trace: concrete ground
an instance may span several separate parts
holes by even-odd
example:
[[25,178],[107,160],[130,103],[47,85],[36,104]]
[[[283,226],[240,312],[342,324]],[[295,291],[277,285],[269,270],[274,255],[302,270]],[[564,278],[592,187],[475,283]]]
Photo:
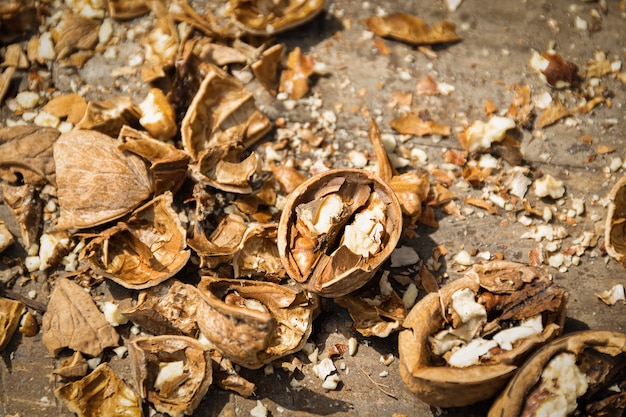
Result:
[[[336,117],[331,138],[337,151],[326,159],[335,167],[349,167],[349,150],[362,151],[375,164],[367,134],[369,117],[375,117],[383,134],[394,134],[406,149],[423,158],[411,164],[429,169],[445,168],[444,153],[450,149],[462,150],[457,132],[477,120],[487,120],[484,110],[485,100],[491,100],[499,111],[506,111],[513,99],[511,85],[529,85],[534,99],[549,94],[563,97],[571,109],[575,94],[570,90],[558,93],[545,84],[528,64],[533,51],[544,52],[551,47],[582,70],[599,50],[613,63],[626,60],[626,2],[611,0],[592,1],[464,0],[455,12],[447,11],[443,0],[355,2],[340,0],[326,2],[325,12],[306,25],[278,36],[276,41],[285,43],[289,51],[298,46],[326,68],[326,75],[313,77],[310,97],[320,98],[318,104],[306,98],[291,108],[255,86],[258,105],[272,120],[283,117],[288,123],[313,122],[323,111],[332,111]],[[624,114],[626,86],[616,75],[626,70],[614,63],[614,71],[599,78],[608,100],[586,113],[577,113],[542,129],[535,123],[517,132],[523,158],[521,164],[537,177],[547,173],[563,181],[566,191],[562,199],[538,198],[531,189],[525,196],[533,207],[551,207],[556,214],[549,224],[564,226],[568,233],[554,252],[546,254],[543,267],[570,293],[565,332],[590,329],[626,332],[626,306],[622,301],[609,307],[594,294],[625,283],[626,270],[604,252],[603,239],[608,192],[624,171],[626,118]],[[307,362],[297,375],[298,387],[291,386],[292,376],[280,368],[271,376],[259,371],[242,371],[258,388],[249,399],[212,387],[194,416],[248,416],[259,400],[273,416],[484,416],[490,401],[458,409],[438,409],[419,401],[405,386],[399,377],[397,333],[385,338],[364,338],[351,329],[351,319],[344,310],[328,302],[325,310],[317,319],[311,339],[322,352],[355,336],[359,343],[357,355],[335,360],[342,381],[337,390],[325,390]],[[496,216],[463,202],[465,197],[483,198],[488,192],[487,186],[466,187],[457,175],[450,188],[459,198],[455,202],[463,217],[435,209],[439,224],[437,230],[423,225],[416,226],[417,237],[400,242],[414,248],[425,261],[435,246],[442,245],[449,251],[441,268],[433,273],[444,281],[460,276],[462,269],[453,259],[458,252],[501,254],[507,260],[530,263],[529,252],[550,245],[550,241],[521,237],[533,228],[517,221],[524,213],[520,205],[510,212],[500,207]],[[59,384],[50,374],[58,362],[44,349],[40,334],[31,338],[16,335],[2,354],[0,365],[0,416],[71,416],[70,412],[56,401],[53,391]],[[445,19],[454,22],[463,41],[424,49],[399,41],[372,36],[363,22],[365,16],[403,12],[420,16],[429,24]],[[413,93],[411,108],[416,112],[428,112],[433,120],[453,127],[450,138],[402,137],[388,125],[399,113],[390,103],[395,92]],[[548,265],[549,255],[570,249],[585,232],[594,232],[598,243],[583,250],[578,265]],[[85,83],[97,82],[115,92],[122,88],[104,73],[95,71],[107,63],[98,55],[78,73]],[[417,96],[416,85],[426,75],[455,88],[449,95]],[[43,279],[12,289],[24,295],[36,289],[38,301],[45,302],[48,290]],[[127,379],[131,373],[129,360],[112,357],[111,364]],[[564,220],[575,200],[584,200],[585,212]],[[6,207],[0,205],[0,213],[13,230],[18,230]],[[69,88],[69,84],[54,70],[56,88]],[[512,167],[498,156],[500,165],[495,173],[506,174]],[[392,354],[396,359],[388,366],[381,363],[381,357]],[[295,156],[316,162],[316,153]],[[2,121],[13,115],[3,107]],[[540,217],[533,217],[533,225],[545,223]],[[137,46],[126,40],[128,51]],[[131,21],[120,24],[130,28]]]

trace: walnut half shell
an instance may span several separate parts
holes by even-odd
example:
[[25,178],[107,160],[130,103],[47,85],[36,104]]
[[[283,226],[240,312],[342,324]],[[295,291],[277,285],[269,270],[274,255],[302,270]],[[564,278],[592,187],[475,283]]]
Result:
[[277,243],[281,259],[289,276],[308,290],[322,296],[334,298],[343,296],[363,286],[391,254],[400,238],[402,227],[402,214],[400,205],[394,191],[374,173],[356,169],[336,169],[319,174],[302,183],[288,196],[279,224]]
[[[563,326],[568,295],[564,290],[554,285],[547,274],[542,269],[507,261],[494,261],[483,265],[476,265],[462,277],[447,284],[436,293],[428,294],[414,306],[407,316],[403,324],[406,329],[400,332],[398,341],[401,377],[411,391],[428,404],[441,407],[456,407],[469,405],[494,396],[515,373],[518,367],[526,357],[540,346],[559,335]],[[454,367],[445,362],[441,356],[435,354],[434,336],[440,334],[446,328],[460,332],[461,326],[456,325],[461,319],[457,313],[451,314],[453,300],[463,291],[471,291],[478,299],[477,303],[484,306],[484,320],[476,328],[478,333],[470,335],[472,341],[476,339],[495,340],[497,331],[510,328],[531,317],[535,317],[541,321],[541,330],[518,340],[506,347],[493,347],[480,358],[480,362],[462,367]]]
[[612,188],[609,195],[610,202],[608,208],[605,230],[605,245],[607,253],[626,268],[626,176],[622,176]]
[[[626,403],[626,334],[608,331],[589,331],[579,332],[564,336],[547,344],[533,355],[520,369],[494,403],[488,414],[489,417],[503,417],[532,416],[542,402],[556,393],[538,392],[541,387],[540,380],[545,373],[546,366],[557,356],[564,353],[575,356],[575,365],[583,375],[587,386],[586,391],[576,398],[577,408],[581,415],[592,416],[623,415]],[[575,410],[571,415],[579,415]]]

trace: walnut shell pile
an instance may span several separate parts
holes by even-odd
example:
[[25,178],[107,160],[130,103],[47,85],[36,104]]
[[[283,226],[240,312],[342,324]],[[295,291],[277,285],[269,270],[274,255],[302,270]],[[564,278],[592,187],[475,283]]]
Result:
[[[493,397],[515,373],[524,360],[536,349],[559,335],[563,327],[568,296],[567,292],[553,284],[546,272],[539,268],[508,261],[493,261],[485,264],[477,264],[462,277],[447,284],[437,292],[428,294],[412,308],[403,323],[404,328],[399,335],[400,375],[408,387],[423,401],[431,405],[442,407],[458,407],[472,404]],[[508,347],[491,346],[478,363],[462,367],[454,367],[446,363],[443,358],[435,354],[432,342],[435,335],[447,327],[452,328],[459,319],[450,313],[452,302],[457,295],[469,289],[477,298],[477,304],[484,304],[485,320],[478,328],[478,334],[472,335],[472,342],[478,336],[491,342],[495,332],[509,328],[531,317],[538,317],[542,323],[541,331],[515,341]]]
[[392,253],[402,233],[402,214],[400,205],[394,191],[374,173],[355,169],[337,169],[318,174],[298,186],[288,197],[280,220],[277,240],[280,257],[289,276],[310,291],[329,298],[341,297],[363,286]]

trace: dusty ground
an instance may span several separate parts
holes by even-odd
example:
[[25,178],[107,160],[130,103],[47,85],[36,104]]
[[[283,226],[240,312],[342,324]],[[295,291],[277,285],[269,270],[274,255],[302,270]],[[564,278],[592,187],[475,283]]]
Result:
[[[532,52],[554,47],[562,56],[582,67],[599,51],[605,51],[608,61],[623,61],[626,57],[626,5],[622,2],[609,0],[607,13],[600,11],[598,31],[579,29],[575,19],[582,18],[592,27],[600,2],[566,1],[513,1],[465,0],[456,12],[449,12],[441,1],[381,1],[355,2],[340,0],[326,2],[325,12],[307,25],[277,37],[290,50],[297,46],[327,68],[327,75],[316,77],[310,95],[322,100],[317,112],[333,111],[337,119],[333,139],[338,151],[329,158],[335,168],[349,166],[346,154],[351,149],[372,153],[366,134],[370,115],[376,117],[382,132],[398,135],[387,124],[398,115],[389,104],[393,92],[415,92],[416,83],[426,75],[455,87],[450,96],[414,96],[412,106],[415,111],[427,110],[433,119],[457,129],[485,117],[483,106],[489,98],[499,110],[506,110],[513,99],[509,87],[516,83],[531,86],[533,98],[545,92],[555,94],[527,64]],[[600,234],[598,244],[583,251],[579,265],[561,269],[545,265],[556,281],[571,293],[565,332],[587,329],[626,331],[626,304],[607,306],[593,294],[624,283],[625,270],[604,253],[602,242],[607,196],[612,186],[624,172],[624,168],[608,168],[616,157],[625,160],[624,146],[626,86],[609,74],[604,79],[612,105],[602,104],[586,114],[576,114],[549,127],[518,130],[524,164],[537,174],[548,173],[565,182],[566,196],[558,201],[537,198],[530,189],[527,197],[534,207],[553,206],[556,212],[566,213],[575,198],[585,201],[585,212],[565,226],[569,233],[560,247],[566,249],[587,230]],[[274,416],[442,416],[485,416],[489,402],[463,408],[444,410],[431,407],[416,399],[399,378],[396,334],[384,339],[362,337],[352,330],[348,313],[328,302],[328,310],[317,319],[312,339],[322,353],[335,343],[346,343],[349,337],[358,337],[358,353],[336,361],[342,383],[336,391],[325,391],[307,364],[297,376],[301,389],[290,387],[291,376],[281,369],[266,377],[262,372],[241,372],[258,386],[254,396],[247,399],[212,387],[194,416],[247,416],[260,400]],[[465,210],[463,219],[438,211],[439,229],[417,226],[418,238],[402,241],[416,249],[422,259],[428,259],[434,246],[443,245],[450,251],[436,276],[458,277],[462,270],[451,258],[462,250],[504,254],[504,259],[529,263],[529,251],[547,243],[520,237],[530,229],[516,221],[522,210],[506,211],[499,208],[499,215],[487,215],[480,209]],[[60,384],[49,375],[56,364],[41,342],[41,334],[29,339],[17,334],[2,354],[0,369],[0,415],[43,416],[71,416],[56,400],[53,391]],[[371,14],[401,12],[416,14],[430,23],[444,19],[454,22],[463,41],[431,48],[436,56],[431,58],[413,46],[394,40],[383,40],[390,53],[382,55],[361,20]],[[94,100],[129,89],[141,97],[146,88],[137,79],[115,80],[109,76],[110,69],[141,49],[129,41],[117,63],[106,62],[102,56],[95,56],[77,75],[53,69],[53,82],[57,89],[68,89],[70,77],[79,77],[84,83],[100,86],[87,94]],[[273,120],[283,116],[289,123],[314,121],[311,100],[305,99],[289,110],[253,83],[260,108]],[[450,138],[410,137],[403,145],[409,149],[422,149],[429,159],[420,165],[442,166],[445,149],[462,149],[455,133]],[[460,197],[458,205],[462,210],[471,208],[462,201],[465,196],[482,197],[482,187],[466,189],[455,183],[450,189]],[[15,289],[24,295],[36,289],[38,301],[45,302],[49,290],[40,280]],[[130,374],[129,361],[111,357],[111,364],[127,379]],[[18,234],[7,208],[0,205],[0,214]],[[392,353],[397,359],[387,367],[380,362],[380,356]],[[0,124],[14,117],[5,106],[0,114]],[[598,153],[600,145],[613,149],[613,153]],[[298,156],[316,161],[316,154]],[[502,172],[511,167],[501,161]],[[551,224],[565,224],[555,218]],[[132,21],[120,25],[130,28]]]

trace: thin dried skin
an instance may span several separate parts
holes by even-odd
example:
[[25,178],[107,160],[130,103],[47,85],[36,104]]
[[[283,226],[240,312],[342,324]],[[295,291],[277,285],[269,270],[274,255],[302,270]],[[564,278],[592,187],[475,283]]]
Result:
[[291,99],[297,100],[305,96],[309,89],[309,77],[313,74],[314,62],[312,56],[303,55],[299,47],[297,47],[288,55],[287,68],[282,71],[280,79],[279,91],[287,93]]
[[61,213],[57,225],[57,229],[85,228],[99,225],[118,218],[128,213],[152,195],[152,186],[146,166],[140,157],[118,150],[119,141],[98,132],[74,130],[60,136],[54,146],[54,161],[56,165],[57,185],[57,192]]
[[[613,367],[613,361],[618,358],[620,366],[624,366],[626,354],[626,335],[618,332],[588,330],[567,335],[549,343],[537,352],[523,365],[494,402],[489,412],[488,417],[519,417],[527,403],[528,398],[539,399],[531,392],[540,379],[542,371],[552,358],[560,353],[567,352],[572,353],[577,356],[577,363],[585,372],[588,376],[590,384],[587,392],[595,394],[600,387],[608,387],[616,383],[624,385],[624,381],[606,381],[606,377],[612,373],[609,369]],[[582,398],[590,408],[581,411],[586,415],[596,416],[605,415],[601,413],[597,414],[590,413],[594,408],[595,401],[585,394]],[[605,356],[603,360],[588,361],[592,358],[598,359],[598,356]],[[619,369],[615,371],[614,376],[620,375]],[[623,369],[620,378],[624,378]],[[620,401],[619,397],[614,400]],[[579,400],[579,405],[583,402]]]
[[284,277],[286,273],[281,261],[276,243],[277,233],[277,224],[268,224],[266,225],[258,225],[249,227],[244,235],[237,251],[234,256],[233,262],[234,274],[235,278],[255,276],[268,277],[275,279],[279,279]]
[[24,304],[18,301],[11,300],[6,298],[0,297],[0,351],[1,353],[10,341],[12,336],[19,325],[22,314],[25,308]]
[[120,133],[120,139],[124,142],[119,145],[119,150],[131,152],[145,159],[150,163],[150,171],[155,195],[159,195],[169,190],[173,195],[180,189],[186,177],[188,164],[190,159],[189,155],[170,144],[159,141],[128,127],[124,127]]
[[[278,358],[299,351],[306,341],[312,330],[312,322],[319,306],[315,298],[287,287],[267,282],[237,280],[203,277],[198,287],[205,300],[204,311],[199,317],[198,324],[202,332],[226,358],[237,364],[252,369],[257,369]],[[248,308],[240,302],[249,298],[263,305],[264,311]]]
[[605,226],[605,246],[608,254],[623,266],[626,267],[626,176],[622,176],[612,187],[609,196],[610,202],[608,208]]
[[393,120],[389,123],[392,128],[402,134],[409,134],[421,137],[428,135],[432,135],[451,136],[451,130],[450,126],[444,125],[431,120],[422,120],[416,113],[409,113]]
[[[173,417],[183,417],[183,415],[191,415],[207,392],[213,380],[210,353],[202,344],[195,339],[184,336],[171,336],[138,337],[130,342],[129,349],[135,382],[139,388],[140,396],[150,402],[156,410],[168,414]],[[159,391],[154,385],[160,369],[160,364],[183,361],[183,374],[180,378],[165,382]]]
[[125,96],[118,96],[98,102],[88,102],[85,112],[81,120],[76,124],[75,129],[79,129],[89,131],[97,131],[112,137],[117,137],[123,126],[139,126],[139,119],[141,114],[137,107],[133,104],[131,97]]
[[61,59],[70,54],[76,50],[92,50],[98,42],[98,32],[101,24],[95,20],[71,13],[65,13],[59,25],[52,29],[51,32],[57,59]]
[[365,337],[375,336],[383,338],[400,329],[407,312],[402,300],[394,290],[390,294],[382,295],[374,286],[369,286],[364,290],[360,290],[346,296],[335,299],[335,303],[347,309],[354,322],[353,328]]
[[252,93],[248,91],[234,78],[215,67],[211,68],[202,82],[187,111],[181,125],[181,132],[184,149],[195,160],[199,159],[202,152],[213,147],[226,146],[232,147],[239,146],[246,148],[262,137],[270,128],[269,120],[256,109]]
[[232,260],[234,255],[238,248],[248,227],[241,216],[233,214],[229,214],[222,219],[215,230],[208,239],[205,234],[202,223],[198,217],[194,226],[194,237],[188,240],[189,246],[201,257],[201,267],[205,267],[213,268],[221,264]]
[[143,416],[141,398],[117,376],[107,363],[102,363],[92,373],[80,380],[69,383],[56,389],[55,394],[66,406],[70,411],[76,413],[80,417],[104,416],[139,417]]
[[236,23],[246,32],[256,35],[273,35],[293,28],[303,24],[313,19],[323,10],[324,0],[301,1],[297,0],[281,0],[277,1],[265,0],[229,0],[229,7],[232,12]]
[[172,277],[185,266],[190,256],[190,251],[186,249],[186,231],[182,226],[177,214],[172,208],[173,198],[171,192],[166,192],[134,211],[127,221],[102,232],[101,236],[93,239],[85,248],[84,256],[96,271],[129,289],[145,289],[156,285]]
[[[567,294],[564,290],[552,285],[548,275],[541,269],[507,261],[493,261],[482,265],[476,265],[462,277],[447,284],[437,293],[429,293],[413,307],[404,321],[405,329],[399,334],[400,371],[402,379],[417,396],[429,404],[444,407],[465,406],[489,398],[502,388],[527,356],[560,334],[564,325]],[[429,337],[450,325],[455,320],[447,312],[454,293],[467,287],[477,295],[479,302],[484,304],[490,321],[480,333],[483,337],[504,326],[505,319],[514,323],[541,313],[544,328],[542,333],[516,342],[511,350],[494,352],[486,362],[463,368],[448,367],[436,362],[431,350]]]
[[[288,197],[279,224],[278,246],[281,259],[290,277],[304,285],[308,290],[327,297],[340,297],[363,286],[392,252],[399,238],[402,226],[402,215],[399,202],[391,189],[377,175],[359,170],[339,169],[320,174],[303,183]],[[355,212],[369,209],[367,204],[374,204],[375,199],[369,202],[371,195],[376,195],[385,208],[384,230],[381,236],[381,245],[377,252],[367,257],[355,254],[341,242],[345,226],[353,219]],[[339,195],[343,202],[343,210],[327,232],[313,237],[298,216],[296,208],[318,203],[324,197],[334,194]]]
[[3,184],[2,191],[5,204],[9,207],[19,226],[21,234],[23,247],[28,249],[33,244],[38,242],[41,221],[43,210],[43,204],[35,187],[27,184],[26,185],[12,186],[7,184]]
[[196,338],[199,330],[196,321],[200,300],[200,296],[195,288],[174,279],[162,283],[157,286],[141,292],[134,307],[122,311],[123,314],[136,324],[154,334],[163,334],[184,335]]
[[462,38],[455,33],[455,24],[447,21],[441,21],[429,26],[419,17],[403,13],[398,13],[385,16],[371,16],[365,20],[365,25],[378,36],[395,38],[412,44],[421,45],[428,45],[460,41]]
[[23,182],[34,185],[42,185],[48,182],[55,185],[55,166],[53,158],[53,146],[60,134],[58,130],[52,128],[31,126],[0,127],[0,178],[11,183]]
[[147,0],[108,0],[106,3],[109,14],[113,19],[122,20],[132,19],[143,15],[150,11]]
[[113,327],[108,323],[87,292],[80,286],[65,278],[59,278],[51,295],[47,310],[42,319],[42,341],[50,353],[55,356],[66,347],[83,353],[90,356],[99,356],[105,348],[118,346],[119,336]]
[[251,67],[255,77],[268,92],[273,96],[277,96],[280,83],[279,82],[279,74],[282,55],[285,47],[284,44],[276,44],[264,51],[260,59],[251,64]]

